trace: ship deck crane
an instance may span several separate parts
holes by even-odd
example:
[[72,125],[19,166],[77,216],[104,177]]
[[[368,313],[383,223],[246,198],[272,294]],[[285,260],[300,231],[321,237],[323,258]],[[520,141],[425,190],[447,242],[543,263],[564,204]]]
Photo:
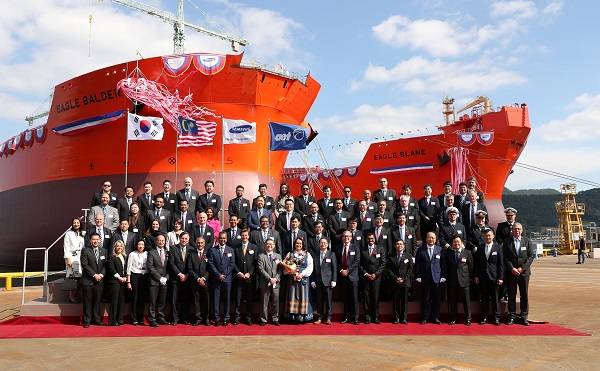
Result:
[[197,25],[189,23],[184,20],[184,9],[183,0],[178,0],[177,13],[176,15],[170,12],[133,0],[110,0],[113,2],[160,18],[165,22],[173,25],[174,29],[174,34],[173,38],[174,44],[174,54],[184,54],[184,26],[196,31],[220,39],[231,42],[232,50],[237,52],[237,45],[242,46],[246,46],[249,42],[245,39],[231,36],[224,33],[213,31]]
[[483,110],[482,114],[484,114],[488,113],[492,111],[492,104],[491,100],[487,97],[483,96],[478,96],[473,100],[465,105],[463,107],[456,111],[456,115],[466,110],[481,104],[483,104]]

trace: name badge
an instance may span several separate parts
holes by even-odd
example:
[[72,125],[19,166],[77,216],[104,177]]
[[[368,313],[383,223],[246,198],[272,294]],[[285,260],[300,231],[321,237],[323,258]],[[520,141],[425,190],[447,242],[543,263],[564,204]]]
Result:
[[525,248],[524,246],[519,249],[522,251],[526,251],[526,246]]
[[110,235],[105,235],[104,238],[106,239],[110,239]]
[[328,206],[332,207],[333,205],[333,204],[331,201]]
[[164,216],[160,216],[160,220],[165,220],[165,216],[163,215]]
[[389,196],[391,197],[388,197],[388,200],[391,201],[393,200],[393,197]]
[[407,237],[408,239],[412,239],[414,237],[412,235],[408,235]]
[[415,263],[415,257],[412,257],[412,262]]
[[358,241],[362,240],[362,237],[360,236],[356,236],[356,240]]
[[216,203],[216,199],[211,199],[211,203]]
[[192,201],[193,200],[196,200],[196,196],[191,196]]
[[116,201],[116,197],[113,196],[113,197],[110,198],[114,201],[115,199]]
[[241,239],[241,237],[242,236],[238,235],[237,234],[236,239]]
[[409,216],[409,220],[415,219],[414,218],[414,216]]
[[409,261],[409,259],[404,259],[403,263],[404,262],[406,265]]
[[105,260],[105,256],[100,256],[100,260]]
[[467,259],[463,257],[462,259],[461,257],[461,262],[463,262],[463,263],[467,261]]
[[376,258],[380,258],[381,257],[381,253],[380,255],[379,253],[375,255]]
[[131,230],[135,233],[138,233],[139,229],[137,228],[133,228],[133,230]]
[[414,204],[416,203],[412,202],[408,204],[410,205],[409,206],[413,207],[416,205]]
[[432,205],[436,205],[436,202],[435,201],[431,201],[430,204]]
[[278,259],[276,259],[274,260],[275,264],[279,264],[280,262],[280,260]]
[[341,221],[345,222],[347,219],[348,218],[343,217],[342,216]]
[[192,224],[193,221],[191,220],[187,220],[188,225],[189,224]]
[[172,204],[176,203],[175,202],[175,200],[172,200],[172,199],[168,201]]
[[255,251],[254,253],[254,250],[250,250],[247,252],[251,255],[254,255]]
[[457,234],[461,235],[463,233],[461,232],[463,231],[459,230],[458,229]]
[[248,207],[248,204],[247,203],[243,203],[242,206],[244,207]]
[[232,253],[227,253],[227,257],[232,257]]
[[353,256],[355,255],[355,251],[350,251],[350,255]]
[[113,215],[108,215],[108,218],[113,219]]
[[386,235],[381,236],[384,238],[382,239],[387,239],[388,236]]
[[438,254],[436,254],[435,258],[438,259],[440,259],[440,255]]
[[374,206],[368,206],[369,211],[370,210],[374,210]]
[[497,252],[495,251],[491,253],[492,257],[494,255],[497,255]]
[[371,222],[371,218],[366,218],[367,223],[368,222]]
[[331,263],[331,259],[330,258],[326,258],[325,261],[327,263]]
[[266,206],[270,206],[271,204],[271,202],[266,202]]
[[389,221],[389,219],[384,219],[386,218],[383,219],[384,223],[388,223]]
[[211,232],[206,232],[206,235],[209,236],[211,235]]

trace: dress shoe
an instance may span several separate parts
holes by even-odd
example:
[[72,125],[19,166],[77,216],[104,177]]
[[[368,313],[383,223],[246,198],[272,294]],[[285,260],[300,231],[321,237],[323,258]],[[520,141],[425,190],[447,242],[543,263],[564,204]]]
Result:
[[331,325],[332,323],[330,319],[327,319],[325,323],[327,325]]
[[353,322],[352,320],[352,324],[357,325],[359,324],[359,321],[358,320],[354,320]]
[[264,322],[260,322],[259,324],[260,326],[264,326],[268,323]]
[[179,321],[174,321],[169,324],[172,326],[177,326],[178,322]]
[[401,321],[397,318],[395,318],[392,323],[395,324],[401,323],[399,322]]
[[320,324],[323,322],[319,319],[313,322],[315,324]]
[[210,320],[206,319],[204,322],[205,327],[206,326],[210,326]]
[[507,325],[513,325],[514,323],[514,318],[509,318],[507,322]]
[[451,321],[447,324],[451,325],[455,325],[456,322],[455,321]]
[[110,323],[109,326],[118,326],[118,324],[116,323]]
[[225,326],[223,327],[228,326],[228,321],[223,321],[222,324],[222,326]]
[[116,323],[120,326],[124,325],[124,321],[119,321]]
[[485,325],[487,322],[487,318],[483,317],[485,318],[481,318],[479,322],[480,325]]
[[192,326],[197,326],[201,324],[201,321],[198,320],[194,322],[193,321]]
[[341,322],[343,324],[344,324],[349,322],[348,318],[344,318]]
[[133,321],[132,324],[133,326],[137,326],[138,324],[138,322],[137,321]]
[[251,325],[254,323],[252,321],[249,317],[246,322],[246,324],[250,326]]
[[381,324],[380,323],[379,319],[376,318],[373,322],[373,323],[377,324]]
[[435,324],[439,324],[437,325],[441,324],[441,322],[437,317],[436,319],[434,319],[433,323]]
[[404,325],[408,324],[408,321],[406,319],[402,319],[404,320],[400,321],[401,324],[406,324]]
[[523,325],[525,326],[529,326],[530,324],[528,320],[527,319],[523,319]]
[[168,322],[164,319],[159,319],[158,322],[159,324],[164,325],[166,325],[170,323]]
[[85,323],[81,326],[83,326],[83,328],[89,328],[90,326],[90,324]]
[[471,319],[467,319],[465,322],[466,327],[467,326],[471,326]]
[[236,319],[232,321],[232,325],[236,326],[237,325],[239,324],[239,320]]
[[212,324],[213,326],[217,327],[221,324],[217,321],[213,321]]
[[581,262],[577,262],[576,264],[581,264]]
[[156,322],[150,322],[150,327],[158,327],[158,323]]
[[95,326],[103,326],[105,325],[101,322],[97,322],[92,324]]
[[371,323],[370,319],[365,319],[364,323],[366,324],[370,324]]
[[428,322],[425,320],[421,320],[420,323],[422,325],[424,325]]
[[499,326],[500,324],[500,320],[499,319],[495,319],[494,321],[494,325]]
[[277,326],[281,326],[280,325],[279,321],[273,321],[273,325]]

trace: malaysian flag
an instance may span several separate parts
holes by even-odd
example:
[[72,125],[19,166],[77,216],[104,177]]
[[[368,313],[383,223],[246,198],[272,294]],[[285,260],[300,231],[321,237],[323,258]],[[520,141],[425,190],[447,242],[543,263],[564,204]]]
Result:
[[213,144],[213,137],[215,136],[217,124],[215,122],[205,121],[196,121],[182,117],[179,117],[179,122],[178,129],[179,133],[177,145],[179,147],[202,146],[208,146]]

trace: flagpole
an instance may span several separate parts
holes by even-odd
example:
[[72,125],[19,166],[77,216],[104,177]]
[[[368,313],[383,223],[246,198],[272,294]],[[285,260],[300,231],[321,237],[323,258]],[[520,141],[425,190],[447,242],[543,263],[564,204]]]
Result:
[[175,150],[175,184],[177,188],[178,182],[178,146],[179,130],[176,130]]
[[[221,181],[222,189],[221,196],[223,201],[225,199],[224,188],[225,183],[224,166],[224,146],[225,136],[224,123],[222,119],[222,125],[221,127],[222,133],[221,140],[222,138],[221,151],[221,169],[222,177]],[[222,225],[225,225],[224,220],[224,208],[221,214],[221,221]]]
[[129,118],[127,115],[127,124],[125,125],[126,131],[126,140],[125,159],[125,187],[127,187],[128,183],[128,153],[129,141],[128,134],[129,122]]

